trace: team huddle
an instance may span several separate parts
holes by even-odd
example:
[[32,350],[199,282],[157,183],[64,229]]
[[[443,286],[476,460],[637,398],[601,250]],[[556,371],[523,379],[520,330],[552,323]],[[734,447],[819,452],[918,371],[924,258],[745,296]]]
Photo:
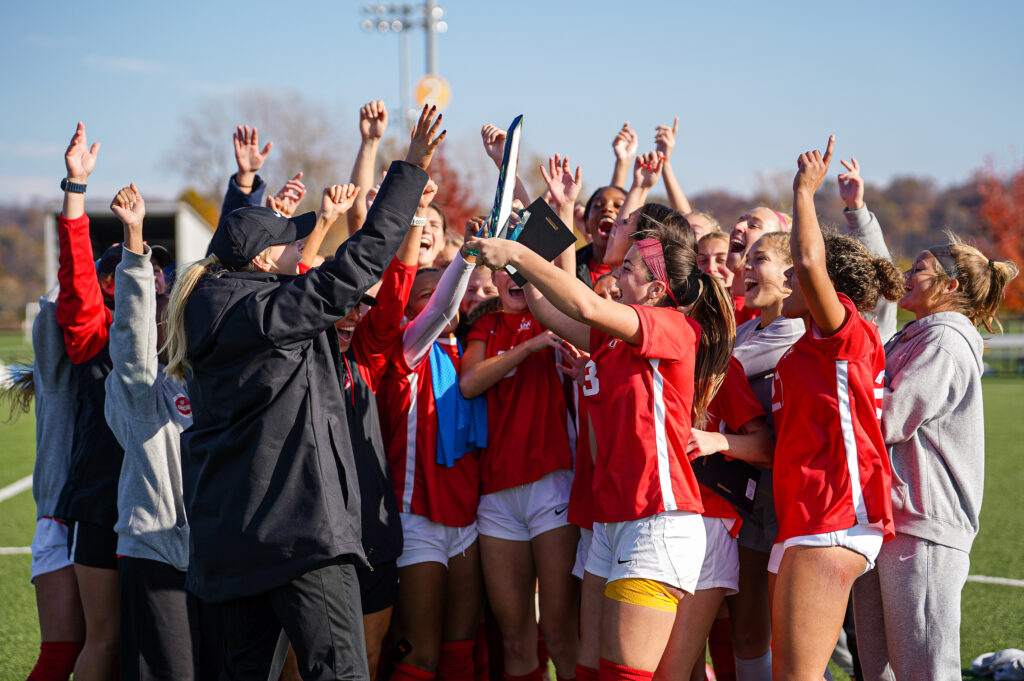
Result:
[[[1014,263],[991,259],[949,232],[900,273],[865,199],[860,165],[851,158],[838,178],[846,226],[822,230],[813,201],[833,161],[835,142],[798,156],[792,216],[762,205],[745,213],[727,233],[710,214],[694,211],[671,169],[678,123],[656,128],[653,151],[638,155],[638,136],[627,124],[615,135],[613,180],[581,202],[582,170],[557,154],[541,170],[551,211],[588,241],[548,260],[516,240],[484,237],[484,217],[449,226],[427,170],[446,134],[435,108],[423,107],[405,155],[375,184],[376,152],[389,120],[383,102],[369,102],[360,112],[361,141],[350,183],[325,188],[317,212],[294,213],[307,192],[300,172],[271,197],[258,173],[271,149],[246,125],[233,134],[236,162],[206,259],[172,268],[168,251],[144,241],[145,201],[133,183],[110,203],[125,236],[95,261],[83,196],[99,155],[80,122],[65,155],[58,286],[42,298],[33,331],[36,364],[19,385],[36,396],[37,450],[34,491],[39,512],[32,561],[43,644],[31,679],[345,679],[405,681],[542,681],[551,665],[558,681],[705,679],[707,649],[717,679],[822,679],[845,622],[855,622],[858,679],[959,678],[960,601],[983,495],[982,326],[990,333]],[[481,133],[487,155],[500,165],[506,132],[488,124]],[[318,252],[337,223],[348,235],[331,257]],[[713,475],[748,475],[737,500]],[[671,205],[647,201],[660,180]],[[896,305],[915,317],[897,333]],[[527,206],[531,198],[517,177],[514,194]]]

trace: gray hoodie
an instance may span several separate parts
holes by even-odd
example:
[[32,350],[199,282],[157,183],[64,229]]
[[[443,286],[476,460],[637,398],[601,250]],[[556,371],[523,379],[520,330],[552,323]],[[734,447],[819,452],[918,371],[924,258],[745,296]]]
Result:
[[59,288],[55,287],[39,299],[40,309],[33,323],[32,340],[34,355],[33,377],[36,421],[36,457],[33,476],[33,495],[37,505],[37,518],[54,516],[59,497],[67,479],[74,436],[76,400],[75,379],[65,345],[63,333],[56,320],[56,304]]
[[907,324],[886,345],[886,374],[883,403],[882,429],[892,462],[892,503],[896,531],[968,552],[978,531],[984,479],[984,427],[981,377],[983,369],[983,339],[967,317],[957,312],[940,312]]
[[165,375],[157,354],[156,299],[150,250],[147,245],[145,254],[137,254],[125,248],[115,274],[115,310],[109,345],[113,369],[106,379],[105,417],[111,430],[125,451],[118,487],[117,553],[122,555],[159,561],[184,571],[188,566],[189,534],[182,498],[180,433],[192,424],[191,407],[181,383]]
[[[863,244],[876,257],[892,260],[891,254],[885,242],[881,227],[875,215],[869,211],[865,205],[855,211],[844,209],[847,235]],[[882,343],[886,343],[892,337],[896,330],[897,304],[881,297],[872,312],[860,314],[864,319],[875,323],[879,330]]]

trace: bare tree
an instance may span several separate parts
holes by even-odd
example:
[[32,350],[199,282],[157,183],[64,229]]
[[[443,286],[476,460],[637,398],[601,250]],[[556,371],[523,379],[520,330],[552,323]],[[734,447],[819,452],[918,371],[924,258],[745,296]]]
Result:
[[233,98],[207,100],[181,120],[182,138],[188,142],[171,153],[171,162],[199,194],[219,202],[229,177],[235,170],[231,139],[237,125],[244,124],[259,128],[261,143],[273,140],[274,146],[260,174],[267,183],[269,192],[274,192],[299,170],[304,173],[303,180],[309,191],[301,209],[309,209],[316,204],[323,186],[345,181],[351,161],[350,148],[341,141],[336,124],[340,117],[296,93],[276,91],[249,91]]

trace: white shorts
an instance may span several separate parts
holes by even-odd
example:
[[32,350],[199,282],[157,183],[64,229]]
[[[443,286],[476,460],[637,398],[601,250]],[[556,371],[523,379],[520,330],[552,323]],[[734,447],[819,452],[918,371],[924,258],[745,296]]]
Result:
[[39,576],[53,572],[73,564],[68,555],[68,527],[56,520],[44,517],[38,520],[31,546],[31,565],[30,569],[31,581]]
[[884,534],[880,523],[865,525],[857,525],[845,530],[793,537],[774,545],[771,552],[767,569],[774,574],[778,573],[785,550],[791,546],[802,546],[821,547],[842,546],[862,555],[867,559],[865,573],[874,568],[876,558],[882,545]]
[[728,522],[724,519],[703,517],[707,537],[705,555],[696,587],[698,591],[724,587],[727,591],[726,595],[738,594],[739,570],[738,547],[736,538],[731,536],[729,530],[734,521]]
[[477,512],[479,533],[484,536],[514,541],[528,541],[545,532],[568,525],[567,513],[573,474],[570,469],[560,469],[551,472],[537,481],[481,496]]
[[403,551],[396,561],[399,568],[426,562],[438,562],[447,567],[450,558],[465,552],[476,540],[478,535],[475,523],[464,527],[450,527],[430,520],[423,516],[405,512],[399,512],[403,533]]
[[572,571],[572,575],[582,580],[585,570],[586,558],[589,552],[593,537],[593,530],[589,530],[584,528],[580,528],[580,538],[578,543],[574,565]]
[[655,580],[691,593],[695,591],[705,554],[706,538],[703,520],[700,514],[683,511],[672,511],[637,520],[612,523],[595,523],[592,543],[586,561],[586,571],[610,582],[621,579],[632,578]]

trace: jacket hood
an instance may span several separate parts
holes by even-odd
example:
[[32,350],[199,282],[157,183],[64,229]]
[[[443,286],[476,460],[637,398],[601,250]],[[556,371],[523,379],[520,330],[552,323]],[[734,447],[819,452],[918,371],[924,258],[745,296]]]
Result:
[[938,312],[918,320],[907,323],[892,339],[889,343],[901,343],[906,342],[927,331],[942,327],[943,330],[948,329],[957,333],[963,338],[972,351],[979,369],[984,371],[983,355],[984,349],[984,340],[976,328],[966,316],[957,312]]

